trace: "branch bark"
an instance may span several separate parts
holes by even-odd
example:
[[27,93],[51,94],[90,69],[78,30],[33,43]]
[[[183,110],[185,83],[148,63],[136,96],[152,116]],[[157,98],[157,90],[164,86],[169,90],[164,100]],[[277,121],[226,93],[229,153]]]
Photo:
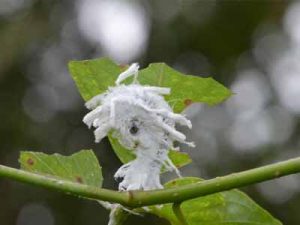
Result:
[[125,206],[135,208],[150,205],[169,203],[179,203],[186,200],[219,192],[241,187],[248,185],[257,183],[300,172],[300,157],[273,164],[225,176],[203,181],[193,184],[168,189],[149,191],[134,191],[122,192],[89,186],[81,184],[41,175],[0,165],[0,177],[4,177],[21,182],[30,184],[82,197],[111,202],[119,203]]

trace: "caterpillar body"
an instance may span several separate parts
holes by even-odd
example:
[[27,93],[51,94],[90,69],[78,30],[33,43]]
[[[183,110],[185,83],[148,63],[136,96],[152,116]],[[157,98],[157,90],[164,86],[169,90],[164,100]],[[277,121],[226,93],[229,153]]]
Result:
[[[116,179],[121,177],[122,181],[119,185],[119,190],[148,190],[162,188],[160,181],[160,173],[163,166],[167,169],[175,171],[179,176],[181,175],[168,156],[169,150],[179,150],[173,146],[174,141],[186,144],[193,147],[194,144],[186,141],[186,136],[182,133],[176,130],[175,125],[180,124],[192,128],[191,122],[183,114],[176,114],[162,96],[170,94],[171,88],[142,85],[137,82],[139,65],[134,63],[124,72],[119,75],[114,87],[109,87],[105,93],[98,95],[94,97],[86,103],[86,107],[91,110],[83,119],[83,122],[90,127],[94,127],[95,141],[100,142],[112,130],[114,136],[119,140],[120,144],[134,152],[136,159],[120,167],[114,175]],[[127,85],[121,83],[130,76],[134,76],[133,83]]]

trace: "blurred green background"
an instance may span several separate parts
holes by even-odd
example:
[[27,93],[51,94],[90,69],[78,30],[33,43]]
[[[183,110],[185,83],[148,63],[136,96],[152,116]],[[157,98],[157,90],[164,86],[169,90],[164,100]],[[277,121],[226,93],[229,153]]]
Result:
[[[141,1],[97,0],[47,0],[0,0],[0,164],[18,167],[18,155],[21,150],[42,151],[48,153],[56,152],[68,155],[81,149],[92,148],[97,155],[104,171],[104,187],[116,189],[117,185],[112,177],[120,163],[112,151],[107,139],[95,145],[93,134],[81,121],[87,110],[67,70],[67,61],[109,56],[119,63],[139,62],[143,67],[152,62],[165,62],[182,72],[201,76],[211,76],[232,89],[235,94],[232,98],[219,106],[213,107],[197,104],[187,109],[186,113],[193,123],[193,131],[184,130],[190,140],[194,140],[197,146],[196,150],[184,148],[193,157],[193,163],[182,170],[183,175],[210,178],[259,166],[299,155],[300,75],[300,2],[279,0],[218,1],[214,0],[163,0]],[[0,178],[0,225],[92,225],[107,224],[109,214],[99,204]],[[243,189],[257,202],[285,224],[300,225],[300,177],[296,175],[248,187]],[[151,216],[144,218],[130,218],[127,224],[168,224],[168,222]],[[163,175],[163,181],[173,178],[174,174]]]

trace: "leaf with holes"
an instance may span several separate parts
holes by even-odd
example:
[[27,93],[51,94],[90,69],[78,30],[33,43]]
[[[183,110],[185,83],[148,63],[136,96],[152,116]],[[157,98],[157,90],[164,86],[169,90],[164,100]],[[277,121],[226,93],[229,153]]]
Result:
[[63,156],[57,153],[50,155],[43,153],[38,152],[22,151],[19,160],[22,169],[28,171],[40,174],[47,175],[75,182],[89,185],[99,187],[101,187],[103,179],[102,175],[102,171],[98,161],[93,151],[89,150],[83,150],[70,156]]
[[[141,84],[154,86],[171,87],[171,94],[165,97],[166,99],[173,108],[175,112],[181,112],[189,105],[194,102],[199,102],[206,103],[210,105],[217,104],[228,98],[231,94],[230,90],[229,90],[212,78],[204,78],[183,74],[175,70],[163,63],[153,63],[146,68],[140,71],[138,79]],[[77,61],[71,61],[69,64],[69,70],[84,100],[86,101],[97,95],[106,91],[109,86],[114,86],[118,75],[128,67],[126,66],[119,66],[111,60],[107,58],[100,58],[100,59]],[[122,147],[115,138],[109,135],[109,138],[115,152],[123,163],[127,162],[134,158],[130,151]],[[179,167],[188,164],[191,160],[186,154],[177,152],[172,152],[172,162]],[[132,82],[132,78],[129,78],[124,82],[128,84]]]
[[[258,205],[245,194],[243,192],[236,190],[231,190],[189,200],[182,203],[181,206],[182,211],[189,225],[231,225],[282,225],[282,223],[273,217],[265,210]],[[180,225],[180,224],[173,212],[171,204],[166,204],[161,207],[150,207],[149,212],[166,219],[170,221],[172,225]],[[169,181],[165,186],[167,188],[177,187],[193,183],[201,182],[201,178],[189,177]]]

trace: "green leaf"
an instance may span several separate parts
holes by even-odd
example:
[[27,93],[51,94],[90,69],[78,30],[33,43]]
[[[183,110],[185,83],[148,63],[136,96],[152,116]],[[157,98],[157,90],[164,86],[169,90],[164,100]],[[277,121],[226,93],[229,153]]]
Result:
[[[245,194],[243,192],[236,190],[231,190],[189,200],[182,203],[181,206],[184,216],[189,225],[231,225],[281,225],[282,223],[273,217],[265,210],[258,205]],[[161,207],[151,207],[149,212],[169,220],[172,225],[180,225],[172,210],[172,204],[166,204]],[[201,182],[201,178],[188,177],[190,178],[183,178],[171,181],[164,185],[167,188],[176,187],[193,183]]]
[[102,171],[97,159],[93,151],[89,150],[83,150],[70,156],[63,156],[57,153],[50,155],[44,153],[36,152],[25,151],[21,152],[20,156],[19,161],[21,165],[21,169],[32,172],[45,175],[49,175],[58,178],[60,178],[71,181],[98,187],[101,187],[103,182]]
[[106,91],[109,86],[115,86],[115,81],[120,73],[122,72],[122,68],[109,59],[107,58],[101,58],[99,59],[88,60],[80,61],[72,61],[68,63],[69,70],[79,90],[81,95],[85,101],[89,100],[96,95],[100,94]]
[[188,75],[183,74],[173,69],[164,63],[154,63],[150,64],[148,68],[141,70],[138,79],[141,84],[146,84],[155,86],[170,87],[171,89],[171,94],[165,97],[166,99],[173,108],[174,112],[182,112],[186,107],[192,103],[196,102],[205,103],[210,105],[214,105],[219,103],[223,101],[228,98],[231,94],[230,90],[225,87],[210,77],[206,78],[196,76]]
[[[206,103],[210,105],[217,104],[223,101],[231,95],[230,91],[212,78],[203,78],[189,75],[185,75],[175,70],[163,63],[154,63],[139,72],[138,80],[141,84],[153,86],[171,87],[171,94],[165,97],[175,112],[181,112],[189,105],[194,102],[199,102]],[[71,61],[68,66],[71,74],[84,100],[86,101],[97,95],[106,91],[109,86],[115,86],[115,81],[120,73],[126,69],[126,66],[119,66],[108,58],[79,61]],[[123,163],[127,162],[135,158],[130,150],[127,150],[121,146],[115,138],[109,135],[109,139],[115,152]],[[174,164],[180,166],[188,164],[191,160],[185,153],[171,152],[171,157]],[[131,83],[133,78],[129,78],[124,82],[128,84]]]
[[[115,138],[114,139],[110,133],[108,136],[111,144],[116,154],[123,164],[128,163],[128,162],[133,160],[136,156],[134,154],[132,150],[129,150],[125,148],[119,143],[118,139]],[[169,151],[169,156],[172,161],[177,168],[178,166],[178,168],[188,164],[191,162],[189,155],[183,152],[171,151]]]
[[[175,112],[180,112],[189,105],[194,102],[206,103],[210,105],[218,104],[228,98],[231,94],[230,90],[210,77],[206,78],[183,74],[173,69],[164,63],[153,63],[146,68],[140,71],[139,74],[138,79],[141,84],[153,86],[170,87],[172,91],[170,95],[165,98],[173,108]],[[90,99],[94,96],[105,92],[109,86],[115,86],[115,81],[120,73],[127,68],[123,66],[119,66],[109,59],[107,57],[98,59],[79,61],[71,61],[68,66],[71,74],[82,96],[86,101]],[[125,83],[131,83],[132,78],[128,78]]]

